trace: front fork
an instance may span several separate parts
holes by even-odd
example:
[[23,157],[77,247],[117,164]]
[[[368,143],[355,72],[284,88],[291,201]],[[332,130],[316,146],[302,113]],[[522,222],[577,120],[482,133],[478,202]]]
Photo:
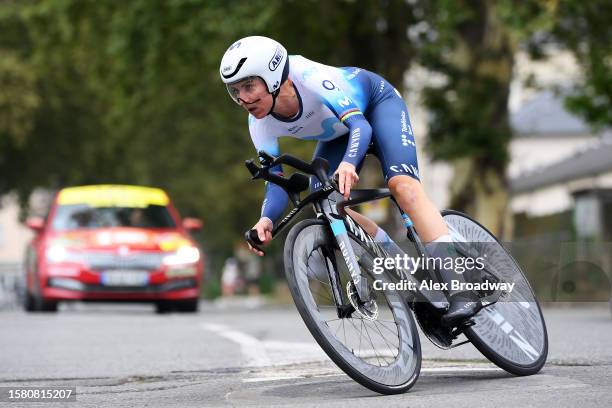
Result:
[[[341,253],[356,289],[359,299],[363,302],[370,300],[370,290],[367,279],[362,277],[360,267],[356,256],[353,249],[343,217],[338,212],[336,205],[337,201],[330,197],[314,207],[316,211],[323,214],[327,218],[338,247]],[[337,270],[338,268],[330,269],[329,260],[327,264],[336,303],[339,307],[344,304],[341,293],[342,289]],[[334,257],[330,256],[330,259]]]
[[345,262],[354,284],[360,300],[364,302],[370,299],[370,290],[367,279],[364,278],[361,274],[361,269],[351,243],[344,221],[341,217],[333,217],[330,221],[330,225],[338,246]]

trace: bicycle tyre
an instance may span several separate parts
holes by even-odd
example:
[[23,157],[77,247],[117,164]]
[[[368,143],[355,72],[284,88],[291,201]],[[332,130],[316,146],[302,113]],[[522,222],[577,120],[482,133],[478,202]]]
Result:
[[[418,333],[411,310],[400,293],[384,292],[385,299],[390,307],[398,329],[398,354],[392,365],[385,367],[375,367],[361,360],[335,337],[328,323],[323,322],[323,316],[310,291],[308,279],[308,255],[317,248],[333,246],[334,242],[329,225],[322,220],[308,219],[298,223],[291,229],[286,240],[284,249],[285,271],[289,287],[296,306],[304,322],[316,341],[336,365],[358,383],[376,392],[383,394],[396,394],[405,392],[414,385],[420,373],[421,361],[421,348]],[[360,262],[364,262],[364,255],[375,256],[369,248],[349,232],[353,248],[361,248],[362,258]]]
[[497,366],[514,375],[523,376],[537,374],[545,364],[548,352],[548,339],[546,326],[539,303],[531,287],[522,270],[516,261],[491,232],[475,220],[463,213],[452,210],[443,210],[442,215],[448,226],[454,241],[457,242],[458,234],[468,242],[489,243],[495,251],[497,271],[504,277],[504,281],[515,281],[517,287],[510,293],[510,297],[483,309],[474,318],[476,324],[465,331],[465,335],[481,353]]

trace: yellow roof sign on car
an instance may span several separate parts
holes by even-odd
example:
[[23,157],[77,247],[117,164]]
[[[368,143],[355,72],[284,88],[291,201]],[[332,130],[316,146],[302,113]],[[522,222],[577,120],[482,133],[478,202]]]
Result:
[[58,204],[62,205],[79,204],[85,204],[95,207],[133,207],[144,208],[150,205],[157,205],[164,206],[168,204],[169,200],[167,195],[162,189],[147,187],[123,185],[93,185],[89,186],[71,187],[61,190],[58,196]]

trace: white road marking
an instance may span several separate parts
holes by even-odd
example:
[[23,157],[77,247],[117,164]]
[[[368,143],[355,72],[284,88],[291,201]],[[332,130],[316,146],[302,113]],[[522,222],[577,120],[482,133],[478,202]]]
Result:
[[[273,370],[277,367],[290,364],[319,361],[328,361],[327,357],[316,343],[300,342],[268,341],[262,341],[248,334],[235,330],[223,325],[210,323],[200,325],[203,328],[238,344],[246,361],[245,365],[251,367],[268,367]],[[282,368],[282,372],[261,373],[258,377],[248,378],[241,380],[245,383],[252,383],[272,381],[279,381],[304,378],[318,378],[344,375],[335,367],[296,367],[288,369]],[[428,367],[420,369],[422,373],[449,373],[495,371],[503,371],[499,368],[495,367]],[[373,357],[377,355],[389,354],[386,350],[368,350],[361,353]]]
[[[294,373],[289,373],[282,375],[274,375],[255,377],[241,380],[245,383],[270,382],[306,378],[319,378],[339,376],[343,376],[346,374],[340,373],[322,373],[316,374],[316,370],[295,369],[298,371]],[[432,367],[428,368],[422,368],[420,373],[449,373],[472,372],[483,372],[496,371],[503,372],[502,369],[495,367]]]
[[246,364],[249,366],[254,366],[258,367],[271,365],[271,362],[265,349],[263,343],[256,338],[245,333],[234,330],[222,325],[208,323],[210,324],[202,324],[202,327],[207,330],[211,331],[240,345],[242,353],[246,360]]
[[304,374],[300,374],[276,376],[262,377],[258,377],[243,379],[243,383],[267,382],[268,381],[279,381],[292,379],[309,378],[321,378],[325,377],[342,376],[346,374],[340,373],[334,373],[332,374],[322,374],[316,375]]
[[498,371],[502,372],[503,370],[497,367],[431,367],[427,368],[422,368],[420,373],[425,373],[430,372],[434,373],[443,372],[447,372],[451,373],[456,372],[470,372],[493,371]]

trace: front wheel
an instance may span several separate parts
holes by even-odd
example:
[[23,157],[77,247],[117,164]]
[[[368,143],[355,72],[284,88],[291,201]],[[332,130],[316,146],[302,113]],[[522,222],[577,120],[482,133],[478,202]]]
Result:
[[[385,273],[378,275],[372,273],[375,255],[371,248],[349,233],[353,249],[360,266],[362,279],[367,279],[374,301],[368,310],[361,313],[354,311],[345,289],[351,286],[350,274],[346,267],[342,255],[336,246],[329,225],[323,221],[308,219],[295,225],[286,239],[284,253],[285,271],[291,293],[297,308],[306,325],[315,339],[325,352],[343,371],[360,384],[376,392],[387,394],[395,394],[404,392],[414,385],[419,375],[421,363],[421,351],[419,337],[411,311],[400,293],[393,290],[372,290],[374,280],[389,282],[394,280]],[[330,276],[336,277],[348,315],[339,318],[334,299]]]
[[515,375],[531,375],[540,371],[546,361],[548,348],[548,340],[545,322],[538,302],[529,283],[518,264],[509,253],[486,228],[466,215],[456,211],[442,211],[442,215],[449,228],[450,233],[456,245],[466,244],[473,254],[483,257],[486,268],[506,283],[515,283],[514,288],[506,293],[494,304],[484,308],[474,316],[475,325],[468,328],[465,332],[466,336],[482,354],[499,367]]

